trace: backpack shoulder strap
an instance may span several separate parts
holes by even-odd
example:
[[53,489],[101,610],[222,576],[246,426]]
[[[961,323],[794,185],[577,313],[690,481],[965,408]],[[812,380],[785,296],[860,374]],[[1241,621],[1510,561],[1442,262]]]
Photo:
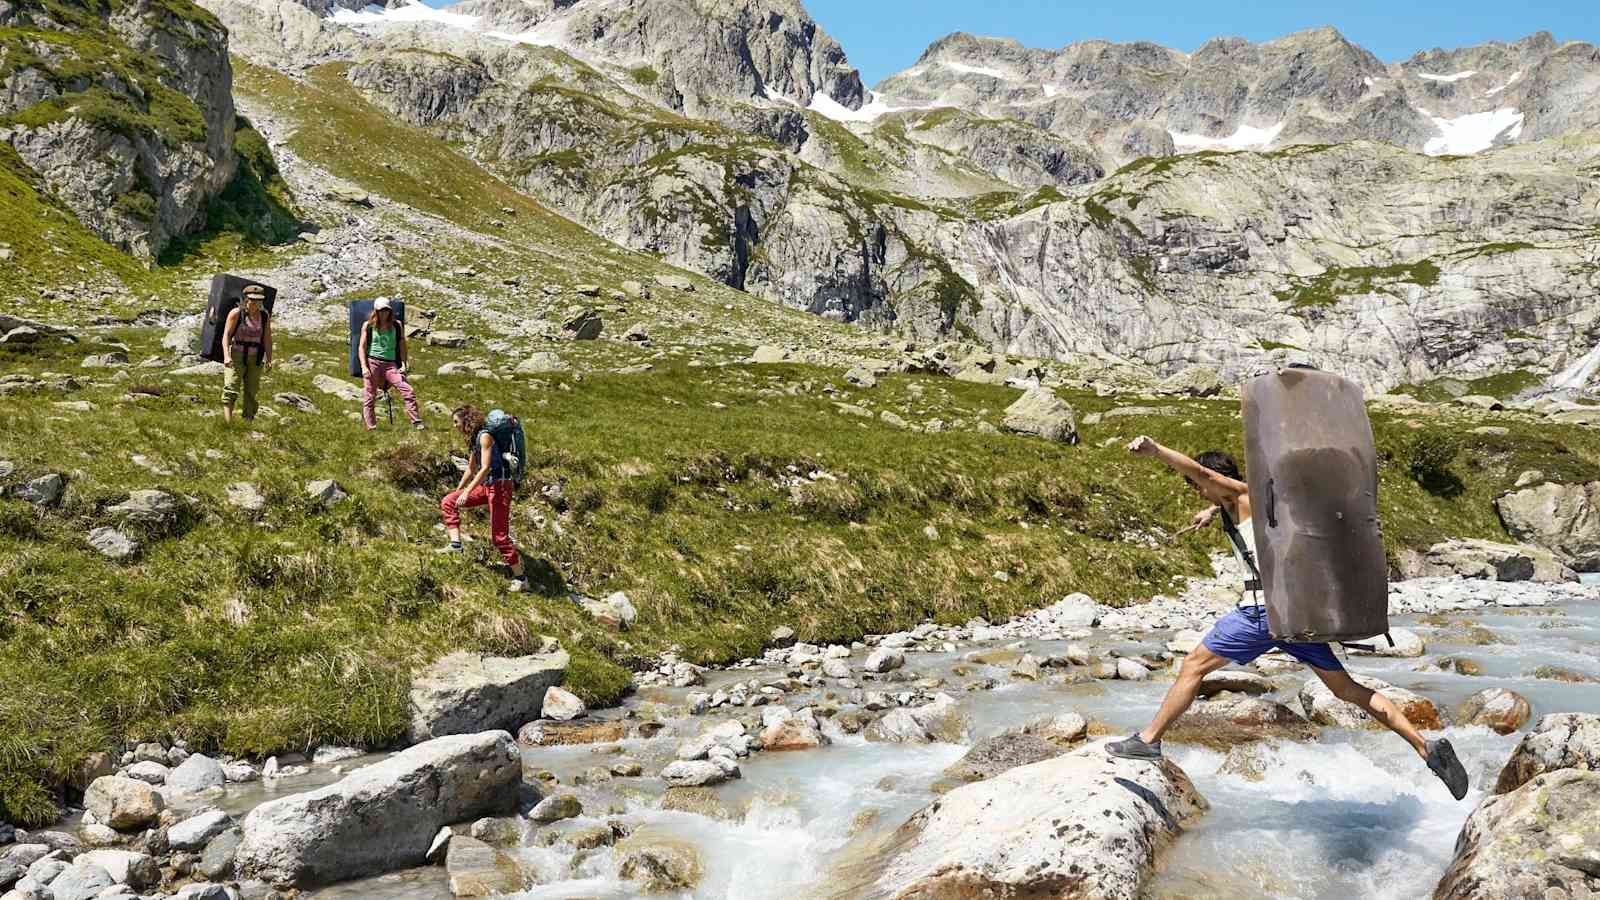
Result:
[[1259,583],[1261,578],[1254,554],[1245,542],[1242,535],[1226,509],[1219,507],[1225,533],[1245,562],[1253,579]]

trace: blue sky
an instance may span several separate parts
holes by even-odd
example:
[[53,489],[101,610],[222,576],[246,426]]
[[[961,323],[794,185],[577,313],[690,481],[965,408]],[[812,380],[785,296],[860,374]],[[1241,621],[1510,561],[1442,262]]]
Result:
[[1600,0],[1389,0],[1314,4],[1298,0],[1227,3],[1168,0],[1095,4],[1025,0],[803,0],[811,13],[842,45],[868,86],[910,65],[933,40],[955,31],[1012,37],[1029,46],[1055,48],[1077,40],[1101,38],[1117,41],[1148,40],[1189,52],[1214,35],[1236,35],[1259,41],[1319,25],[1331,25],[1387,62],[1403,59],[1420,49],[1450,48],[1498,40],[1514,40],[1539,30],[1550,30],[1558,40],[1583,40],[1600,44]]

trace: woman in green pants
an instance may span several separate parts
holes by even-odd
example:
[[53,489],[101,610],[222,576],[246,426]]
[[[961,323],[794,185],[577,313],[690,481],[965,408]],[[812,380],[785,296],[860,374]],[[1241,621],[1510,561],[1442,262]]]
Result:
[[272,364],[272,334],[269,315],[263,309],[264,291],[259,285],[249,285],[243,291],[242,304],[229,313],[224,331],[223,350],[225,368],[223,398],[225,420],[231,423],[235,405],[240,395],[242,382],[243,404],[243,419],[252,421],[257,413],[259,384],[262,371]]

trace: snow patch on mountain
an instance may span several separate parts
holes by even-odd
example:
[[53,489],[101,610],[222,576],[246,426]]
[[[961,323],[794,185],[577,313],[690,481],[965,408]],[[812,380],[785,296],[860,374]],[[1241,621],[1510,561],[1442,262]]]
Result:
[[939,64],[961,73],[985,76],[1001,80],[1010,80],[1010,76],[1003,72],[996,69],[971,65],[954,61],[940,60]]
[[1275,140],[1285,124],[1281,121],[1274,125],[1264,128],[1242,125],[1233,134],[1226,137],[1217,138],[1168,130],[1176,148],[1181,152],[1191,152],[1201,150],[1234,150],[1263,149]]
[[1448,75],[1439,75],[1428,73],[1416,73],[1417,78],[1438,82],[1451,83],[1471,77],[1477,74],[1477,70],[1469,70]]
[[1522,77],[1523,73],[1520,69],[1519,71],[1513,73],[1505,83],[1489,90],[1485,92],[1484,96],[1493,96],[1503,91],[1508,88]]
[[870,122],[888,113],[932,107],[906,106],[891,106],[885,102],[880,94],[874,91],[868,91],[868,102],[857,110],[852,110],[839,103],[824,92],[818,91],[813,96],[807,108],[835,121],[848,122]]
[[1492,111],[1469,114],[1450,119],[1429,115],[1432,122],[1441,131],[1441,135],[1429,140],[1423,148],[1427,155],[1471,155],[1490,148],[1500,136],[1513,140],[1520,136],[1525,116],[1515,108],[1502,108]]
[[435,9],[415,0],[403,0],[401,4],[388,9],[373,3],[358,12],[340,7],[333,11],[332,19],[335,23],[353,27],[410,24],[432,22],[475,32],[478,27],[478,17],[452,13],[444,9]]

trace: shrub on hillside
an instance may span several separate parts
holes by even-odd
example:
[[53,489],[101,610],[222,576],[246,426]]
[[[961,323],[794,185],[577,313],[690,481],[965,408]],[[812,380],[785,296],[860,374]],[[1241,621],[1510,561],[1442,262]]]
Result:
[[428,451],[417,445],[407,443],[378,453],[374,461],[389,483],[406,490],[414,489],[435,490],[449,486],[457,477],[457,470],[448,457]]
[[1462,481],[1450,468],[1460,451],[1460,442],[1455,436],[1441,432],[1418,431],[1405,446],[1405,462],[1410,477],[1431,494],[1447,497],[1459,494],[1464,488]]

